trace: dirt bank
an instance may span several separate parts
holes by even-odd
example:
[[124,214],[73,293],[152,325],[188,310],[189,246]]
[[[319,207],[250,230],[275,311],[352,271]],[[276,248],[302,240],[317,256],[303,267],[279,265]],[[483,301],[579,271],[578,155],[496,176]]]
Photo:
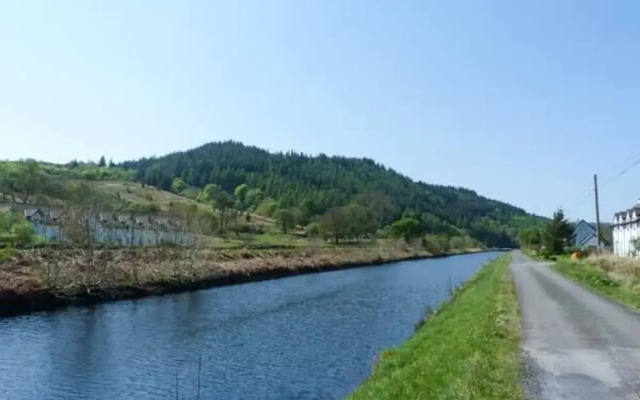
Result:
[[0,263],[0,317],[38,311],[51,310],[71,305],[80,305],[180,292],[218,286],[279,278],[294,275],[350,268],[408,260],[444,256],[431,254],[409,247],[309,247],[303,248],[268,250],[226,250],[158,248],[87,251],[76,249],[42,249],[16,252],[13,257]]

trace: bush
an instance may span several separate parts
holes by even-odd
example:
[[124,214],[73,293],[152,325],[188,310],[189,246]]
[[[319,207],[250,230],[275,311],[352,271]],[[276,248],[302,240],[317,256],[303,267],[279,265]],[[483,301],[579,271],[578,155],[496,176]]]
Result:
[[254,231],[251,225],[242,223],[238,223],[231,225],[229,228],[229,230],[235,233],[253,233]]
[[6,247],[8,248],[0,248],[0,262],[4,261],[11,260],[17,255],[17,253],[15,249],[11,247]]
[[262,202],[256,210],[256,214],[264,215],[265,216],[272,217],[277,209],[278,205],[276,201],[270,200],[264,200],[266,201]]
[[320,224],[316,223],[312,223],[307,226],[306,231],[307,235],[310,237],[319,237],[321,233],[321,229]]
[[465,248],[465,241],[463,237],[457,236],[450,239],[450,248],[456,250],[461,250]]
[[13,237],[15,244],[21,246],[28,245],[34,243],[36,238],[36,234],[32,224],[25,220],[14,224],[11,229],[11,233]]
[[443,254],[449,252],[450,249],[449,244],[449,238],[445,235],[439,235],[427,234],[423,239],[423,247],[429,252],[433,254]]
[[35,243],[37,238],[33,225],[20,215],[12,212],[0,213],[0,243],[22,246],[29,245]]

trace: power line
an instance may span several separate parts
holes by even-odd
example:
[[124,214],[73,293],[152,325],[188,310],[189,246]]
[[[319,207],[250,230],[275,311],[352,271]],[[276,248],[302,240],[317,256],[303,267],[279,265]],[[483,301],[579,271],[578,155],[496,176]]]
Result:
[[590,199],[593,194],[593,190],[591,188],[590,190],[586,192],[575,201],[571,203],[569,207],[564,208],[563,210],[566,214],[572,211],[576,208],[580,206]]
[[603,171],[600,173],[604,176],[607,175],[611,172],[613,172],[617,170],[635,159],[636,159],[637,155],[633,155],[627,157],[613,167],[605,171]]
[[[590,190],[584,192],[584,194],[576,198],[577,200],[573,202],[567,207],[562,207],[562,208],[566,215],[572,212],[576,209],[581,206],[593,197],[594,193],[592,188],[588,189]],[[599,184],[599,188],[601,189],[610,184],[614,182],[640,164],[640,157],[634,160],[633,163],[619,171],[619,172],[607,180],[603,183]],[[625,161],[617,164],[614,168],[611,168],[607,171],[614,171],[618,169],[634,158],[628,157]]]
[[600,185],[601,188],[613,182],[628,172],[636,166],[640,164],[640,158],[638,158],[628,167],[619,172],[619,173],[604,183]]
[[[636,158],[633,163],[626,167],[621,170],[616,174],[609,179],[599,185],[600,189],[614,182],[621,177],[640,164],[640,158]],[[593,190],[589,189],[584,195],[580,196],[578,200],[569,207],[564,210],[565,212],[569,212],[573,211],[577,207],[582,205],[593,196]],[[609,169],[609,171],[614,171],[618,169],[629,161],[633,159],[632,157],[628,157],[623,163],[619,163],[616,167]]]

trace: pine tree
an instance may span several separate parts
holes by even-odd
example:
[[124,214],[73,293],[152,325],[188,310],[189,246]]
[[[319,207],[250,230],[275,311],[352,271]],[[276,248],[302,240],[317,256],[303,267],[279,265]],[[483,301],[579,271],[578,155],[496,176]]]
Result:
[[542,242],[548,255],[556,255],[564,253],[565,249],[570,243],[573,230],[571,225],[565,217],[563,211],[560,209],[554,213],[552,220],[547,223],[542,232]]

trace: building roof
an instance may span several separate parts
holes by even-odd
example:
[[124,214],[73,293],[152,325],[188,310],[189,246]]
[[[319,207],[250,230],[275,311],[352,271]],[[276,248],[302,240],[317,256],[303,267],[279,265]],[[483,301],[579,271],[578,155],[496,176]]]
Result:
[[49,211],[49,217],[55,220],[59,219],[64,213],[64,211],[60,209],[54,209]]
[[[591,233],[584,238],[578,245],[582,245],[587,242],[592,238],[596,236],[597,231],[595,223],[589,223],[584,220],[580,220],[575,224],[574,229],[573,239],[575,242],[576,236],[575,230],[576,231],[580,225],[590,228]],[[603,237],[601,232],[600,237],[600,242],[603,244],[608,246],[609,244],[608,240]]]
[[131,214],[119,214],[117,217],[118,221],[122,221],[121,222],[129,220],[133,217],[132,216]]
[[584,225],[588,227],[595,233],[596,231],[595,223],[589,223],[584,220],[580,220],[575,224],[574,229],[575,231],[580,225]]
[[27,208],[29,209],[24,209],[23,213],[25,217],[29,218],[34,216],[37,214],[44,216],[44,214],[40,208]]
[[136,222],[140,224],[148,224],[150,221],[150,217],[146,215],[136,215],[135,218]]

